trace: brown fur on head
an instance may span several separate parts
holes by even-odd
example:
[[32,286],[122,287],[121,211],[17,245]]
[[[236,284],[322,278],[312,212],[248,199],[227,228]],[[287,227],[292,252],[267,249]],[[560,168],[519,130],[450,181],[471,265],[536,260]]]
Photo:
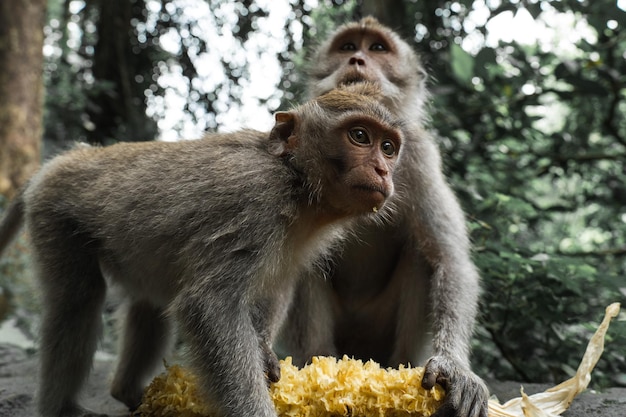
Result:
[[350,110],[361,109],[368,106],[371,107],[373,102],[376,106],[383,102],[384,96],[380,86],[374,83],[366,81],[355,84],[344,84],[314,99],[323,109],[338,111],[346,111]]

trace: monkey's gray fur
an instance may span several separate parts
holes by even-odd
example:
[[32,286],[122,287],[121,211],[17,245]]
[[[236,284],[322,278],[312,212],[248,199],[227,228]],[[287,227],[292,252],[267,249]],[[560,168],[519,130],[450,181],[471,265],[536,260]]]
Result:
[[488,393],[483,381],[470,370],[470,341],[477,312],[479,292],[479,274],[472,261],[464,214],[443,174],[440,154],[432,134],[425,129],[426,73],[417,55],[396,33],[373,18],[367,17],[360,21],[343,25],[318,47],[311,57],[309,91],[313,98],[340,85],[367,81],[379,84],[386,104],[406,125],[406,138],[394,177],[397,192],[389,202],[395,206],[395,215],[384,222],[359,222],[356,233],[345,242],[340,253],[335,256],[326,281],[308,278],[300,281],[293,306],[286,321],[279,346],[300,365],[316,355],[350,355],[366,360],[372,358],[387,366],[427,364],[423,385],[428,388],[438,381],[447,391],[446,402],[435,416],[486,417]]
[[[270,134],[249,130],[231,134],[214,134],[200,140],[171,143],[160,142],[119,144],[104,148],[80,147],[48,161],[10,205],[0,228],[0,252],[25,219],[43,294],[40,388],[38,394],[38,409],[43,416],[70,416],[85,413],[75,400],[90,368],[99,333],[101,310],[108,280],[121,286],[131,299],[119,363],[112,385],[112,395],[133,409],[139,404],[145,379],[160,359],[166,346],[172,316],[189,348],[189,359],[204,392],[223,416],[276,416],[266,384],[279,379],[278,361],[269,347],[289,305],[296,276],[333,248],[353,218],[380,207],[393,191],[391,176],[395,158],[360,145],[354,152],[343,143],[343,131],[355,125],[380,138],[394,137],[396,149],[401,145],[400,125],[376,99],[377,89],[359,86],[331,92],[290,112],[277,114],[277,124]],[[361,152],[364,158],[361,173],[345,173]],[[361,187],[353,191],[350,184]]]

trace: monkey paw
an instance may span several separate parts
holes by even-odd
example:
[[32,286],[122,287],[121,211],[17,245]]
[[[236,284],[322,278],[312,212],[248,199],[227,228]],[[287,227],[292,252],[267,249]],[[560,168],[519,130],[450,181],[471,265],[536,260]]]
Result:
[[487,417],[488,401],[489,394],[486,386],[482,380],[470,370],[460,366],[451,359],[444,356],[434,356],[426,363],[422,384],[425,389],[430,389],[437,383],[443,387],[446,392],[444,403],[432,417]]

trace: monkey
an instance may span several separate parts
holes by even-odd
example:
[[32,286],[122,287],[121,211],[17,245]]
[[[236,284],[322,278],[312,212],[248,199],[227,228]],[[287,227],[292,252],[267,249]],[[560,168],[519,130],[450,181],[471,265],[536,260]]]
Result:
[[364,84],[335,89],[291,110],[275,113],[275,124],[269,133],[251,130],[208,134],[201,139],[177,142],[120,143],[106,147],[80,146],[45,163],[7,208],[6,221],[0,223],[0,242],[4,247],[22,222],[27,228],[37,275],[42,287],[43,313],[40,340],[40,379],[37,408],[42,416],[76,416],[87,412],[75,399],[89,371],[97,341],[101,310],[108,285],[121,288],[129,300],[119,360],[111,386],[112,396],[134,410],[140,403],[145,378],[160,361],[173,326],[180,332],[190,363],[208,403],[215,404],[217,416],[276,416],[267,385],[280,379],[278,360],[271,348],[300,273],[325,258],[348,233],[355,218],[393,216],[393,208],[385,203],[394,194],[393,174],[404,138],[403,124],[380,103],[380,91],[377,85]]
[[387,366],[425,363],[424,387],[429,388],[439,382],[447,392],[446,401],[435,416],[482,417],[487,415],[488,390],[484,383],[470,368],[470,341],[476,316],[480,289],[479,274],[471,258],[471,250],[464,214],[443,173],[440,153],[432,133],[426,130],[427,74],[417,54],[398,34],[372,17],[366,17],[361,20],[343,25],[317,47],[311,57],[308,73],[308,93],[310,97],[318,96],[338,86],[370,82],[381,86],[384,104],[407,125],[403,152],[393,176],[397,191],[390,200],[396,208],[396,214],[382,222],[371,222],[364,218],[359,220],[355,234],[342,243],[342,251],[332,257],[332,269],[326,272],[326,279],[309,277],[298,282],[295,298],[276,347],[281,354],[292,356],[295,364],[303,365],[316,355],[348,355],[366,360],[373,359]]

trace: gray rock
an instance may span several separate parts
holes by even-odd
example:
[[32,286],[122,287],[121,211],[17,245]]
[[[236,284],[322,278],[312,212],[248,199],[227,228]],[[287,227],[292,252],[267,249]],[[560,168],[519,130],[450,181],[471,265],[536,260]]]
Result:
[[[37,415],[34,400],[37,376],[37,361],[35,355],[29,354],[20,348],[6,344],[0,344],[0,417],[32,417]],[[128,417],[129,413],[125,406],[113,399],[109,394],[108,386],[113,365],[111,361],[95,361],[90,377],[83,391],[81,405],[110,417]]]

